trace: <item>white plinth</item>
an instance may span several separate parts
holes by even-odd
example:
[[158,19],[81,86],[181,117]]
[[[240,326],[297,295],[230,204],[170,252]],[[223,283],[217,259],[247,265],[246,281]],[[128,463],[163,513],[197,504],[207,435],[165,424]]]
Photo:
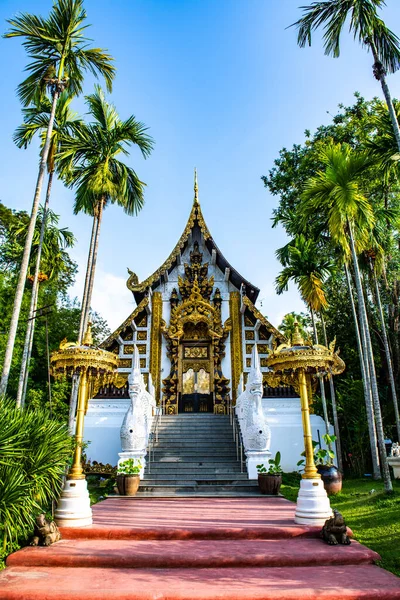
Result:
[[144,450],[139,451],[127,451],[118,453],[119,458],[118,463],[119,468],[120,463],[124,461],[129,459],[133,459],[141,462],[142,467],[139,473],[141,479],[143,478],[145,466],[146,466],[146,462],[145,457],[147,452],[148,451]]
[[387,458],[388,464],[393,468],[394,478],[396,479],[400,479],[400,457],[396,457],[392,456]]
[[295,516],[295,522],[299,524],[323,526],[326,520],[332,516],[332,512],[327,494],[324,488],[324,485],[321,479],[301,479],[299,494],[298,495]]
[[58,503],[55,513],[55,520],[58,526],[63,527],[80,527],[87,526],[92,524],[92,511],[90,505],[90,499],[87,487],[87,481],[84,479],[75,479],[66,480],[65,485]]
[[256,452],[258,451],[246,451],[246,462],[248,474],[249,479],[258,479],[257,465],[264,464],[267,470],[269,466],[268,462],[271,457],[271,451]]

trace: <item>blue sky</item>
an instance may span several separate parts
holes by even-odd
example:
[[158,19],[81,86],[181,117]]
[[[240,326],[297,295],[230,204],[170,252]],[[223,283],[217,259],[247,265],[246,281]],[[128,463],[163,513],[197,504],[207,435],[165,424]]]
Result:
[[[280,297],[274,293],[274,279],[280,269],[273,252],[287,241],[282,230],[271,228],[271,213],[278,200],[269,195],[260,178],[272,167],[280,149],[304,141],[304,131],[329,122],[339,103],[352,103],[355,90],[368,98],[382,94],[379,85],[371,75],[372,58],[347,35],[343,37],[342,54],[339,59],[325,58],[318,34],[311,48],[298,49],[295,30],[285,28],[299,17],[301,0],[116,0],[86,0],[90,36],[97,46],[108,48],[115,59],[118,71],[111,97],[123,119],[133,114],[147,125],[156,142],[152,155],[146,161],[134,150],[128,161],[147,185],[145,206],[138,217],[128,217],[116,207],[107,208],[102,228],[93,306],[116,328],[133,308],[132,296],[125,286],[128,266],[143,280],[165,260],[183,231],[190,211],[193,197],[193,168],[198,168],[200,201],[207,224],[217,244],[231,264],[245,277],[260,288],[261,311],[277,326],[285,312],[304,308],[294,287]],[[0,117],[0,161],[1,201],[13,208],[30,210],[37,173],[38,147],[34,144],[26,151],[16,149],[11,138],[21,119],[20,108],[15,92],[27,60],[19,41],[0,39],[0,83],[2,102]],[[57,181],[51,202],[53,210],[61,215],[61,225],[69,227],[78,238],[72,254],[81,269],[71,295],[81,295],[91,224],[89,217],[72,214],[73,193]],[[50,0],[0,0],[0,21],[6,30],[5,20],[22,11],[47,14],[51,4]],[[400,34],[400,2],[389,0],[382,15],[389,27]],[[400,97],[400,74],[388,78],[393,95]],[[82,97],[75,102],[75,109],[84,113],[86,107]],[[88,76],[84,93],[92,93],[94,80]]]

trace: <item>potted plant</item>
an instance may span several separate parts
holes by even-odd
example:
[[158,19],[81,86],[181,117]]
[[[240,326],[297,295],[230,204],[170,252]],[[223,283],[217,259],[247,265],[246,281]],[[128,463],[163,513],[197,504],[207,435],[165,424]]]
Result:
[[119,495],[133,496],[136,494],[140,483],[140,472],[142,468],[142,464],[140,460],[131,458],[119,463],[117,473],[117,484]]
[[[314,459],[317,470],[324,484],[324,487],[328,495],[333,495],[339,493],[342,488],[342,475],[338,468],[333,463],[335,455],[332,449],[332,445],[337,439],[335,435],[324,434],[322,437],[329,449],[321,448],[319,443],[313,440],[314,454]],[[304,459],[297,463],[298,466],[304,466]],[[302,456],[306,455],[303,451]]]
[[269,459],[267,467],[263,464],[261,464],[256,466],[258,473],[258,483],[261,493],[267,495],[278,495],[282,481],[282,469],[280,464],[281,456],[279,450],[276,454],[274,459]]

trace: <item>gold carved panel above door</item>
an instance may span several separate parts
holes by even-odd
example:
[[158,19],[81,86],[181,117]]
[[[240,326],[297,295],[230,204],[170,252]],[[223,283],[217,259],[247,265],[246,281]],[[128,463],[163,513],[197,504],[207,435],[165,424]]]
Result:
[[184,358],[208,358],[208,347],[206,346],[188,346],[184,347]]

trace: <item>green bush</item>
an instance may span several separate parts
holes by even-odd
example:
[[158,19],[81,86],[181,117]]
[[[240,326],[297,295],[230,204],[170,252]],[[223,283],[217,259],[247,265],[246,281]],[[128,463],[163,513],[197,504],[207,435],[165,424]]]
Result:
[[18,409],[13,400],[2,398],[0,402],[0,481],[0,539],[2,543],[2,555],[14,548],[20,538],[25,538],[32,532],[36,515],[47,510],[53,500],[57,498],[61,490],[62,478],[73,448],[73,440],[68,433],[67,426],[51,418],[47,410],[42,408],[30,409]]

